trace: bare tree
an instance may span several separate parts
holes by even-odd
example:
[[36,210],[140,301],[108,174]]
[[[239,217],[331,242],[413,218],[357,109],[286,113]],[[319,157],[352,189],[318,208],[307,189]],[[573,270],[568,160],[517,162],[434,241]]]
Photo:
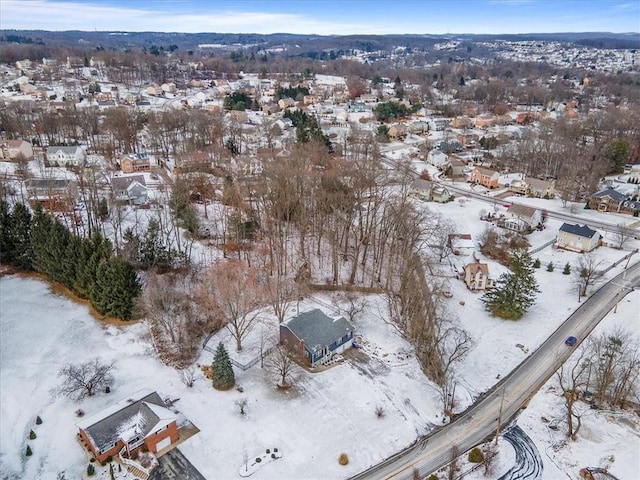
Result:
[[624,224],[620,223],[616,225],[616,226],[613,232],[613,238],[615,243],[619,249],[623,249],[626,244],[633,238],[633,236],[630,231],[626,228]]
[[368,304],[367,300],[361,295],[351,292],[346,292],[333,300],[337,307],[340,313],[347,316],[349,321],[353,324],[364,311],[367,308]]
[[600,268],[603,262],[602,260],[598,260],[593,256],[589,254],[586,254],[581,256],[578,262],[573,268],[575,285],[579,295],[579,299],[587,295],[589,287],[592,287],[604,280],[604,272]]
[[299,287],[292,279],[276,274],[267,279],[266,286],[266,292],[269,298],[269,302],[275,314],[278,319],[279,323],[283,322],[293,302],[299,295]]
[[570,365],[563,364],[560,369],[556,374],[559,384],[563,391],[567,413],[567,436],[573,440],[575,440],[582,424],[581,419],[583,412],[578,403],[579,396],[581,391],[588,382],[588,374],[590,367],[590,363],[587,346],[584,346],[580,348],[578,359],[572,360]]
[[195,371],[193,367],[189,367],[180,371],[181,380],[183,384],[190,388],[193,387],[194,384],[197,379],[195,376]]
[[267,361],[268,368],[278,375],[279,380],[277,384],[279,388],[288,388],[290,385],[287,380],[294,369],[295,369],[296,365],[290,355],[290,352],[283,346],[278,346],[271,354]]
[[60,394],[80,400],[88,396],[93,396],[100,389],[108,389],[112,385],[114,380],[112,372],[115,368],[115,362],[107,363],[103,363],[100,358],[96,358],[77,364],[68,364],[61,369],[58,376],[63,378],[62,384],[55,389],[54,393]]
[[236,347],[238,351],[242,350],[242,342],[252,330],[261,312],[260,308],[266,304],[266,296],[264,284],[258,273],[258,269],[248,267],[244,262],[236,260],[226,260],[213,264],[204,274],[204,282],[210,284],[214,294],[214,303],[220,317],[226,319],[228,330],[236,341]]

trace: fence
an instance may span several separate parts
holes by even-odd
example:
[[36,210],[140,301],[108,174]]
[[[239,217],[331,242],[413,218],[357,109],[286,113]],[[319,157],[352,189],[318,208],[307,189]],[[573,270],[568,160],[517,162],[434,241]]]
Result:
[[[230,361],[232,365],[244,371],[248,370],[250,368],[256,364],[262,359],[268,356],[274,349],[278,347],[278,344],[275,344],[263,351],[261,355],[259,355],[248,362],[249,363],[243,364],[230,357]],[[205,340],[205,344],[203,345],[203,349],[215,355],[215,350],[210,347],[206,344],[210,337]]]
[[532,255],[538,252],[551,245],[555,242],[555,239],[553,239],[549,241],[538,247],[537,247],[534,249],[529,250],[529,253]]

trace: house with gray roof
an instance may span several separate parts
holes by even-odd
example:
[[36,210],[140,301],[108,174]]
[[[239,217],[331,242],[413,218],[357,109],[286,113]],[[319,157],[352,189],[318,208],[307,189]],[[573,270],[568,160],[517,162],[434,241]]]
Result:
[[310,366],[314,367],[330,360],[333,355],[341,353],[352,345],[354,330],[353,326],[344,318],[332,319],[317,308],[299,314],[280,326],[280,343],[294,355],[303,360]]
[[636,216],[640,215],[640,201],[637,196],[628,196],[612,188],[610,188],[594,193],[590,198],[588,202],[589,208],[603,212],[608,212],[627,213]]
[[86,153],[81,146],[49,146],[46,150],[46,159],[49,164],[63,166],[79,166],[84,165],[86,158]]
[[114,405],[87,417],[77,424],[79,439],[96,459],[101,463],[109,457],[119,455],[129,459],[144,447],[150,452],[156,454],[178,441],[177,415],[167,408],[164,402],[157,392],[149,390],[141,390],[129,398],[123,400]]
[[141,205],[147,202],[148,198],[148,191],[145,180],[143,175],[132,175],[128,176],[124,176],[112,177],[111,184],[114,195],[116,201],[121,202],[126,202],[132,205]]
[[581,253],[591,251],[598,247],[602,236],[596,231],[591,229],[587,225],[582,226],[578,224],[573,224],[563,223],[558,232],[556,243],[556,247]]

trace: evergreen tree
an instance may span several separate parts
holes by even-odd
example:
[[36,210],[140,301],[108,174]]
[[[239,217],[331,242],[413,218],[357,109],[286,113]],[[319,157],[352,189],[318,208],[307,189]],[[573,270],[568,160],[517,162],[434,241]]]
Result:
[[115,257],[99,263],[96,273],[96,278],[90,290],[90,301],[99,313],[106,316],[111,316],[125,320],[131,319],[133,315],[134,300],[141,291],[141,286],[136,272],[132,265],[124,260]]
[[11,244],[13,249],[11,263],[16,267],[27,271],[32,269],[32,259],[33,255],[31,247],[31,230],[32,216],[29,208],[20,202],[14,205],[11,215],[11,230],[10,228]]
[[553,262],[550,262],[547,267],[547,271],[549,272],[553,272],[554,270],[554,266]]
[[227,390],[231,388],[235,385],[235,379],[232,365],[227,351],[223,343],[220,342],[215,352],[212,364],[212,383],[214,388],[220,390]]
[[521,318],[534,303],[536,295],[539,291],[538,285],[534,275],[533,262],[529,253],[523,249],[515,249],[512,255],[510,266],[511,272],[503,274],[498,280],[495,288],[486,292],[482,298],[486,309],[496,316],[506,319],[516,320]]
[[562,273],[565,275],[570,275],[571,273],[571,267],[570,263],[567,263],[564,268]]
[[8,203],[3,200],[0,204],[0,263],[11,264],[14,253],[14,249],[11,232],[12,230],[12,219]]
[[533,268],[539,268],[541,267],[541,263],[539,259],[537,257],[533,263]]

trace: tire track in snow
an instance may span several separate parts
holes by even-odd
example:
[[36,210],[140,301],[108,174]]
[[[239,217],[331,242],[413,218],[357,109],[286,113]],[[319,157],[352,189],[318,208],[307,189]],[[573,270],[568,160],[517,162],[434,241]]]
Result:
[[513,447],[515,451],[516,463],[511,469],[498,479],[500,480],[539,480],[542,478],[543,464],[541,457],[535,444],[527,434],[517,425],[514,425],[503,433],[503,438],[507,440]]

